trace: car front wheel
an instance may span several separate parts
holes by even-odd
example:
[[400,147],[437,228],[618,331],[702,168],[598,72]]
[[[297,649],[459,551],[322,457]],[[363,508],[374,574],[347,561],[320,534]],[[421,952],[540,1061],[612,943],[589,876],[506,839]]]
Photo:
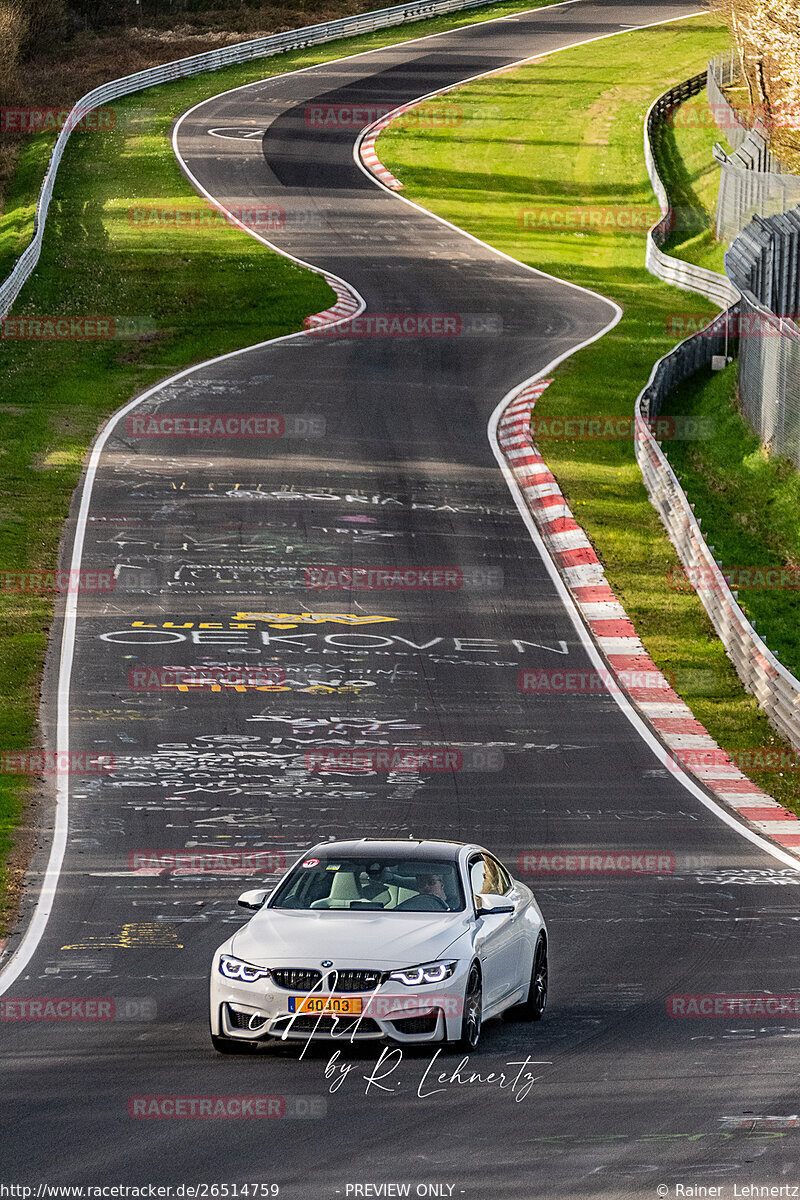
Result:
[[469,974],[464,997],[460,1036],[458,1040],[458,1047],[467,1051],[472,1051],[477,1047],[480,1037],[482,1025],[482,982],[479,968],[474,963]]
[[548,992],[548,967],[547,946],[544,938],[540,938],[537,944],[532,969],[528,995],[526,1001],[510,1010],[510,1015],[522,1020],[534,1021],[542,1019],[546,1008]]

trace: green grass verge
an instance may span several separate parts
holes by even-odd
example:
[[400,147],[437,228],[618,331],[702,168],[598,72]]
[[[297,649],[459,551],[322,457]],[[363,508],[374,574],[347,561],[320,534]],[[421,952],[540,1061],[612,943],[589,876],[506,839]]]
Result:
[[[110,316],[140,322],[140,332],[119,341],[57,343],[0,341],[4,385],[0,405],[0,570],[40,570],[54,567],[61,530],[86,450],[100,422],[131,396],[179,368],[246,345],[297,330],[307,314],[326,308],[335,298],[325,282],[224,224],[191,229],[132,229],[127,210],[135,203],[201,211],[204,207],[178,169],[168,137],[173,120],[196,102],[232,87],[364,50],[547,4],[511,2],[282,55],[151,89],[115,103],[116,128],[108,133],[74,133],[60,168],[40,263],[14,309],[14,314]],[[52,612],[51,600],[0,591],[0,701],[5,715],[0,733],[0,754],[32,748],[40,681]],[[39,135],[24,149],[8,189],[0,229],[0,272],[4,277],[31,236],[35,202],[54,138]],[[32,782],[0,771],[0,865],[6,861]],[[0,874],[0,933],[9,917],[9,876]]]
[[654,143],[654,150],[661,177],[669,183],[669,193],[676,216],[675,227],[662,248],[667,253],[724,275],[723,256],[728,244],[716,241],[715,218],[721,170],[712,154],[713,143],[718,143],[730,154],[731,149],[723,133],[715,126],[705,91],[681,104],[675,113],[673,122],[661,125]]
[[[624,308],[623,319],[610,333],[563,364],[536,408],[536,418],[632,417],[634,401],[655,363],[678,339],[666,332],[673,313],[715,313],[713,306],[690,294],[659,284],[644,268],[645,230],[624,228],[619,218],[655,207],[642,153],[642,124],[651,101],[673,84],[701,71],[710,56],[727,48],[729,33],[718,18],[705,16],[610,38],[603,43],[568,51],[451,93],[452,101],[477,114],[485,104],[488,113],[456,128],[420,130],[392,127],[380,137],[380,159],[406,184],[406,195],[517,259],[610,296]],[[696,595],[668,585],[679,563],[646,493],[630,440],[600,441],[539,439],[540,448],[606,567],[609,581],[626,607],[649,653],[720,744],[731,752],[780,744],[755,700],[744,691]],[[800,811],[797,784],[773,772],[751,772],[753,778],[785,804]],[[545,218],[519,222],[523,211],[562,216],[560,227]],[[591,212],[606,214],[601,227],[592,226]],[[573,213],[570,227],[562,218]]]
[[[113,105],[120,123],[131,111],[140,110],[146,115],[138,124],[147,124],[148,111],[156,117],[156,124],[149,126],[155,134],[164,128],[157,118],[163,115],[170,120],[199,101],[222,91],[271,76],[333,60],[352,54],[452,29],[465,24],[476,24],[516,13],[551,6],[560,0],[503,0],[484,9],[452,14],[341,40],[199,75],[187,80],[140,92]],[[3,212],[0,216],[0,279],[5,277],[32,234],[35,203],[55,136],[44,135],[34,138],[22,153],[6,190]],[[73,145],[82,137],[95,142],[103,139],[103,134],[75,134],[71,140]],[[61,166],[58,192],[64,193]]]
[[[189,192],[167,148],[168,115],[162,117],[160,132],[76,141],[65,162],[39,268],[13,311],[20,315],[97,315],[129,320],[141,331],[120,339],[85,342],[0,341],[4,382],[0,412],[0,571],[46,570],[54,567],[61,530],[86,450],[100,422],[132,395],[181,366],[301,327],[304,315],[329,306],[334,293],[320,277],[298,267],[222,223],[189,231],[166,229],[141,233],[127,223],[128,201],[141,197],[171,207],[203,209],[200,201]],[[52,614],[51,599],[0,590],[0,703],[4,709],[0,753],[32,747],[40,677]],[[29,780],[0,772],[0,856],[7,854],[30,785]]]
[[[718,374],[706,372],[673,392],[664,408],[664,415],[703,419],[714,431],[713,437],[698,443],[665,443],[666,453],[699,517],[707,536],[724,568],[741,569],[736,576],[740,603],[774,653],[793,674],[800,675],[800,592],[795,591],[800,575],[800,526],[796,517],[800,508],[800,476],[789,460],[769,455],[737,407],[737,364]],[[701,96],[683,106],[673,129],[668,129],[658,148],[676,205],[688,199],[698,214],[699,233],[681,239],[676,233],[666,247],[670,252],[721,272],[724,244],[716,243],[711,231],[720,170],[710,158],[710,146],[717,140],[730,152],[726,138],[708,124],[710,110]],[[789,586],[746,587],[747,569],[774,568],[790,571]]]
[[740,572],[739,601],[772,650],[792,673],[800,676],[800,592],[793,590],[800,581],[800,476],[790,461],[768,454],[738,410],[736,402],[737,367],[735,363],[723,372],[708,374],[671,394],[665,414],[699,416],[712,422],[713,436],[701,442],[668,445],[667,454],[703,524],[703,529],[724,568],[784,568],[792,572],[792,587],[746,587],[744,571]]

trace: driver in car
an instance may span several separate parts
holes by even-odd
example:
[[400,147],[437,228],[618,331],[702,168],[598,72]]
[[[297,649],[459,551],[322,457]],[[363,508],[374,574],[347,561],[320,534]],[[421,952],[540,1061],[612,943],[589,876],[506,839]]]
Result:
[[444,887],[442,877],[434,872],[416,875],[416,882],[417,888],[420,894],[433,896],[441,900],[449,906],[449,902]]

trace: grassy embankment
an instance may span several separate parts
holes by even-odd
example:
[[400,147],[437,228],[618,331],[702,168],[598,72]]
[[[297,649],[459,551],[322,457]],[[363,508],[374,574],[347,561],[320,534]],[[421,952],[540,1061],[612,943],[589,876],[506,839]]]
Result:
[[[388,44],[547,4],[513,1],[274,57],[151,89],[115,103],[112,131],[74,133],[60,169],[40,263],[15,307],[14,314],[102,316],[133,321],[139,332],[120,340],[89,342],[0,341],[0,361],[4,381],[0,407],[0,571],[42,571],[54,567],[62,528],[87,448],[99,424],[128,398],[177,369],[221,353],[300,329],[305,315],[327,308],[335,296],[320,277],[297,267],[226,224],[206,222],[195,228],[131,224],[131,206],[201,212],[205,208],[178,169],[168,136],[174,118],[201,99],[241,84]],[[51,599],[0,590],[0,703],[4,716],[0,733],[0,754],[29,749],[34,741],[40,681],[52,611]],[[36,198],[54,139],[44,134],[29,140],[7,188],[0,226],[0,277],[4,277],[30,238]],[[31,779],[0,773],[0,869],[6,861],[31,795]],[[0,877],[0,934],[9,916],[24,865],[24,848]]]
[[[673,332],[675,314],[712,314],[718,310],[698,297],[658,283],[644,268],[645,226],[630,229],[632,215],[655,207],[642,153],[642,123],[650,102],[669,86],[699,72],[711,55],[728,47],[728,31],[716,17],[704,16],[615,37],[562,53],[458,90],[451,98],[466,107],[492,104],[496,110],[483,121],[454,128],[418,130],[394,126],[382,135],[378,149],[383,162],[405,183],[405,194],[515,258],[610,296],[624,308],[623,319],[610,333],[563,364],[536,408],[536,418],[628,417],[655,361],[681,338]],[[669,584],[680,565],[645,491],[630,439],[598,441],[539,438],[539,446],[605,565],[610,582],[625,605],[647,649],[718,742],[734,755],[750,749],[782,745],[754,700],[744,691],[696,595]],[[697,225],[677,232],[672,246],[710,267],[719,266],[720,253],[708,234],[715,180],[704,156],[718,137],[707,124],[684,121],[667,132],[667,167],[678,193],[675,201],[696,211]],[[770,771],[751,771],[752,777],[783,803],[800,812],[800,792],[795,778]],[[681,454],[705,454],[710,442],[680,445]],[[605,213],[602,228],[592,224],[591,213]],[[571,225],[552,220],[558,214],[572,214]]]

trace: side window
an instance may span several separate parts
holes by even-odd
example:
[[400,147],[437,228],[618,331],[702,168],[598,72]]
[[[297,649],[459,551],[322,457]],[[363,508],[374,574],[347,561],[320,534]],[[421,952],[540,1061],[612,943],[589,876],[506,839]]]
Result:
[[487,855],[480,855],[471,860],[470,867],[470,879],[473,895],[477,896],[489,894],[496,895],[503,895],[511,888],[510,878],[504,868],[495,860]]
[[476,897],[484,893],[485,873],[486,875],[483,856],[477,856],[470,860],[470,883],[473,896]]
[[492,858],[490,861],[496,873],[498,882],[498,893],[505,896],[511,889],[513,885],[510,877],[504,866],[496,860]]

